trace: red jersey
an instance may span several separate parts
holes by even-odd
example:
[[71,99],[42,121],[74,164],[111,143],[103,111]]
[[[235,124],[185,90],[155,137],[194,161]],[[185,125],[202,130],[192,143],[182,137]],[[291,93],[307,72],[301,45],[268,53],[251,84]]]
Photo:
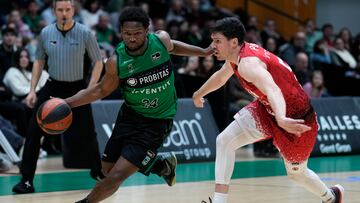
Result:
[[311,105],[309,98],[297,80],[291,69],[285,62],[275,55],[256,44],[248,43],[244,42],[239,54],[239,60],[246,57],[256,57],[262,61],[266,66],[274,81],[281,90],[285,100],[286,106],[286,116],[295,119],[304,119],[306,125],[310,126],[312,129],[306,132],[300,137],[298,137],[287,132],[277,125],[272,108],[271,107],[266,96],[256,87],[251,83],[242,78],[238,73],[236,64],[231,63],[232,67],[242,86],[251,94],[258,99],[245,107],[249,110],[255,120],[257,127],[264,136],[264,139],[274,137],[274,144],[275,144],[285,159],[291,162],[303,162],[309,157],[315,143],[318,127],[316,119],[316,115]]
[[[262,61],[267,66],[267,70],[271,75],[274,81],[281,90],[285,100],[286,104],[286,116],[292,118],[301,118],[311,107],[309,98],[297,80],[290,67],[281,59],[275,55],[256,44],[248,43],[245,42],[241,49],[239,54],[239,58],[252,57],[256,57]],[[255,87],[252,83],[248,82],[241,77],[236,69],[234,71],[240,81],[241,85],[251,94],[259,100],[266,108],[269,113],[273,114],[273,112],[266,97],[259,89]],[[232,64],[233,68],[236,68],[236,64]]]

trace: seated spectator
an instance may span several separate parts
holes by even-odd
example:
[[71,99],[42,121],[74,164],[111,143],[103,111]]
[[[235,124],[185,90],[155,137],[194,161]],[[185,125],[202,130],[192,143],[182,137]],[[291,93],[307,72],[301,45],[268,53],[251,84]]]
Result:
[[[29,52],[25,49],[19,49],[15,54],[15,67],[11,67],[6,73],[3,79],[3,83],[9,88],[17,99],[20,100],[24,99],[30,91],[31,81],[31,77],[32,73],[31,70],[32,64],[30,63]],[[41,75],[40,79],[36,88],[36,91],[39,91],[45,84],[49,76],[49,75],[44,69]]]
[[117,38],[115,31],[111,28],[110,22],[109,15],[104,13],[99,16],[99,23],[95,26],[95,30],[97,38],[97,41],[100,43],[107,43],[110,45],[116,46],[116,45],[119,41]]
[[296,62],[296,57],[299,52],[305,52],[305,48],[306,42],[305,33],[301,31],[295,33],[290,43],[287,43],[279,47],[279,57],[285,61],[286,63],[292,67],[294,67],[294,66]]
[[187,61],[185,66],[178,69],[177,73],[180,74],[185,74],[193,76],[196,76],[196,72],[199,66],[199,57],[195,56],[190,56],[192,57],[187,57]]
[[33,34],[30,29],[28,25],[24,22],[23,21],[20,14],[19,10],[12,10],[10,14],[9,15],[8,20],[8,24],[10,23],[14,23],[16,28],[16,29],[21,37],[32,38],[33,38]]
[[312,74],[311,79],[312,80],[303,85],[303,88],[307,95],[311,98],[318,98],[323,97],[330,96],[328,93],[324,83],[323,73],[319,70],[315,70]]
[[279,46],[283,45],[286,41],[285,40],[276,30],[276,23],[274,20],[270,19],[269,19],[265,21],[265,24],[262,31],[261,30],[260,35],[262,43],[263,44],[266,42],[269,37],[273,37],[276,41],[278,45]]
[[323,39],[325,40],[329,48],[333,47],[333,41],[334,43],[333,39],[334,35],[333,25],[328,23],[323,25],[321,30],[323,35]]
[[[325,40],[323,39],[319,39],[321,40],[316,41],[314,47],[313,53],[311,55],[311,60],[312,64],[317,63],[321,63],[330,64],[331,62],[330,52],[327,45]],[[315,69],[317,68],[315,67],[314,67]]]
[[276,55],[278,55],[278,49],[277,42],[273,37],[269,37],[265,43],[264,46],[265,49],[271,52]]
[[355,69],[357,65],[357,63],[355,59],[347,49],[345,49],[345,46],[343,41],[340,37],[336,37],[334,41],[334,48],[332,52],[331,53],[331,58],[335,65],[343,67],[347,67]]
[[200,58],[200,65],[197,72],[197,76],[205,78],[209,78],[216,70],[214,69],[216,68],[215,66],[214,57],[211,55],[206,57]]
[[312,19],[308,19],[305,24],[306,40],[305,50],[307,54],[311,55],[313,52],[314,46],[316,42],[316,41],[320,40],[323,36],[322,37],[322,32],[317,29],[316,26],[315,22]]
[[344,27],[340,29],[338,36],[339,37],[343,40],[344,46],[345,49],[349,51],[350,51],[352,46],[353,40],[352,35],[350,31],[347,27]]
[[101,4],[100,0],[86,0],[84,6],[84,10],[83,8],[80,12],[80,15],[84,25],[85,25],[90,28],[92,28],[98,24],[99,20],[99,16],[105,12],[101,9]]
[[296,60],[294,68],[294,73],[297,79],[302,86],[310,80],[309,71],[309,64],[308,57],[305,52],[299,52],[296,56]]
[[25,23],[29,26],[31,31],[35,34],[41,33],[40,32],[40,30],[46,25],[46,21],[42,19],[42,18],[39,12],[39,6],[36,0],[31,0],[27,2],[29,3],[28,4],[27,8],[26,13],[23,18]]

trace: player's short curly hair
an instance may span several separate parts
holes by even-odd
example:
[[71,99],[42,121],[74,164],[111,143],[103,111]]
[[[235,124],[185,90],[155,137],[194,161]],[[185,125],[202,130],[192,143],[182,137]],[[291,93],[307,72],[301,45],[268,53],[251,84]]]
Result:
[[121,14],[119,18],[119,25],[122,27],[125,22],[138,22],[142,24],[144,28],[148,28],[150,23],[150,20],[148,15],[144,10],[139,7],[127,7],[121,11]]
[[243,43],[246,32],[243,24],[238,18],[234,17],[227,17],[216,21],[215,25],[211,27],[211,32],[214,33],[220,33],[224,35],[227,39],[230,39],[237,38],[238,40],[239,45]]

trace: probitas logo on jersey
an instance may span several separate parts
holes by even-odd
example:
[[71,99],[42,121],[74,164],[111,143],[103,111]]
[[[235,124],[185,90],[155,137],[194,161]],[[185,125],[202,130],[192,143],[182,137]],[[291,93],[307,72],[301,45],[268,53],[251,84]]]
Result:
[[135,86],[137,83],[137,79],[135,78],[129,78],[127,81],[128,85],[131,86]]

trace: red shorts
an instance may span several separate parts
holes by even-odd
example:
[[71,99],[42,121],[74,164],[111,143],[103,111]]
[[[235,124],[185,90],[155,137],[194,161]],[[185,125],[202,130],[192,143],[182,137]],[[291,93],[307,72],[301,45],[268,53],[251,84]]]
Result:
[[318,130],[318,125],[315,113],[312,108],[303,116],[297,119],[305,119],[305,124],[311,127],[311,130],[304,133],[299,137],[296,136],[285,131],[285,130],[278,126],[274,116],[268,113],[264,105],[263,105],[258,101],[254,101],[245,107],[252,115],[255,121],[257,129],[261,132],[266,139],[274,138],[273,143],[278,149],[284,158],[286,160],[292,163],[296,162],[301,163],[308,159],[313,149],[315,143]]

